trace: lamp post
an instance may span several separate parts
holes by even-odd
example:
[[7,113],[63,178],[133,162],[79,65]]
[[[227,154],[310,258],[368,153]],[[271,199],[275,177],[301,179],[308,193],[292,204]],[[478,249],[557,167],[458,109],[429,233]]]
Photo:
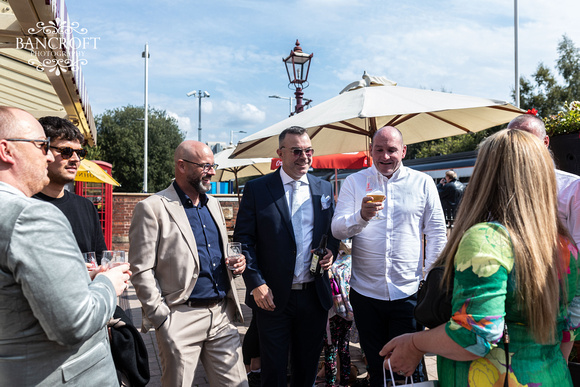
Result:
[[148,124],[148,60],[150,56],[148,48],[148,43],[146,43],[145,48],[146,49],[142,52],[142,56],[145,60],[145,73],[144,106],[144,161],[143,184],[143,192],[147,194],[148,188]]
[[303,52],[297,39],[295,46],[288,57],[282,60],[285,64],[289,81],[288,87],[296,89],[295,93],[296,103],[295,113],[298,114],[304,110],[303,99],[303,92],[302,90],[309,86],[308,77],[310,65],[313,54],[307,54]]
[[237,131],[231,130],[230,141],[230,146],[234,145],[233,144],[233,137],[234,133],[247,133],[244,131]]
[[292,108],[292,101],[295,99],[292,97],[284,97],[277,95],[272,95],[268,97],[271,98],[272,98],[288,100],[289,102],[289,116],[291,116],[293,115]]
[[209,98],[210,94],[206,91],[200,91],[202,90],[196,91],[195,90],[185,94],[189,97],[193,96],[199,99],[199,104],[198,125],[198,141],[201,142],[201,134],[202,130],[201,125],[201,99],[204,98]]

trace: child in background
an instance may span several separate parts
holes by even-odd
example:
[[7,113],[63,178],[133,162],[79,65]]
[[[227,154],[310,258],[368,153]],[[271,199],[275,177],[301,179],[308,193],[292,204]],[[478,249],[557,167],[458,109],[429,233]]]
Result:
[[[350,245],[342,241],[340,247],[340,254],[328,272],[330,279],[334,302],[333,306],[329,312],[329,320],[326,333],[324,350],[325,356],[325,382],[327,387],[335,385],[339,373],[339,386],[347,386],[349,382],[351,369],[351,362],[349,348],[349,335],[353,322],[353,314],[349,299],[349,293],[350,287],[349,283],[351,275],[351,264]],[[337,369],[337,356],[339,360],[340,372]]]

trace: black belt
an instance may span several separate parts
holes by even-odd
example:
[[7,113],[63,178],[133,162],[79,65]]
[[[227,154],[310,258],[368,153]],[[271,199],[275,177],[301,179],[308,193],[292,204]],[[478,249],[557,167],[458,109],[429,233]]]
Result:
[[313,280],[312,282],[304,283],[294,284],[291,286],[291,290],[305,290],[311,287],[313,287],[315,282]]
[[214,298],[210,299],[194,299],[188,300],[185,304],[189,306],[190,307],[197,307],[210,308],[215,306],[220,303],[224,299],[222,298]]

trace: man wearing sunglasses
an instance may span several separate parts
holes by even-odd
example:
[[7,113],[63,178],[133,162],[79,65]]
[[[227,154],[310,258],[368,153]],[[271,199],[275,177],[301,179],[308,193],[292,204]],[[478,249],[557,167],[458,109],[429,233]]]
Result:
[[129,265],[121,265],[99,274],[91,281],[67,219],[56,207],[30,197],[48,184],[47,167],[55,160],[48,148],[50,143],[38,121],[31,115],[20,109],[0,107],[0,306],[0,383],[4,386],[55,386],[74,385],[109,386],[118,385],[115,369],[108,342],[106,323],[113,316],[118,296],[123,292],[130,277]]
[[51,182],[33,197],[51,203],[61,210],[69,221],[81,252],[95,252],[97,263],[100,264],[103,251],[107,249],[97,211],[94,204],[88,199],[75,194],[64,188],[74,180],[81,161],[86,155],[86,151],[82,146],[84,138],[77,127],[68,120],[59,117],[47,116],[39,119],[46,136],[51,138],[50,151],[54,157],[54,161],[48,165],[48,176]]
[[282,161],[282,167],[273,173],[246,183],[236,222],[233,240],[241,242],[249,265],[243,277],[247,287],[246,304],[252,308],[256,319],[260,345],[262,386],[288,386],[286,373],[289,349],[291,352],[291,386],[314,386],[329,309],[332,304],[332,294],[327,273],[314,277],[310,270],[312,251],[318,246],[324,233],[328,236],[328,249],[320,262],[323,269],[328,271],[337,252],[339,242],[330,233],[334,204],[331,184],[307,173],[312,163],[313,150],[311,140],[303,127],[290,127],[279,134],[279,146],[277,153]]
[[162,386],[194,386],[194,376],[198,361],[202,362],[211,386],[248,386],[242,357],[239,333],[233,321],[243,319],[233,276],[243,273],[246,259],[240,259],[234,266],[234,270],[228,270],[224,260],[228,238],[224,215],[217,199],[207,194],[211,187],[211,180],[215,173],[214,156],[209,146],[197,141],[184,141],[177,148],[174,155],[175,169],[175,180],[168,188],[138,203],[135,207],[129,233],[130,246],[129,261],[134,274],[132,282],[142,306],[143,318],[142,332],[154,327],[162,365]]

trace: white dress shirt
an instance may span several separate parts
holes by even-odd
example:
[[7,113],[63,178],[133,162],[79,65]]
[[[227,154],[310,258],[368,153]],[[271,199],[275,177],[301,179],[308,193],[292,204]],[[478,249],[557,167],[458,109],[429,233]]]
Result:
[[[314,221],[313,206],[308,178],[305,174],[298,181],[300,185],[297,193],[302,212],[302,228],[304,241],[302,251],[297,251],[296,264],[303,265],[303,270],[299,277],[294,276],[293,280],[293,284],[312,282],[314,279],[309,270],[311,255]],[[292,192],[293,190],[292,183],[294,179],[287,175],[281,167],[280,172],[281,179],[284,186],[285,193],[290,215],[292,212]]]
[[[374,166],[348,176],[341,188],[332,223],[332,235],[338,239],[352,238],[352,275],[350,284],[358,293],[371,298],[382,300],[395,300],[405,298],[416,293],[422,274],[422,234],[426,235],[425,267],[429,268],[443,248],[447,240],[444,216],[436,186],[431,177],[423,173],[401,166],[389,179],[380,174]],[[385,208],[379,213],[383,219],[372,219],[367,222],[360,215],[362,200],[366,195],[365,188],[367,176],[377,174],[382,179],[386,195]]]
[[560,219],[567,228],[570,234],[577,245],[580,246],[580,176],[555,169],[558,189],[558,215]]

